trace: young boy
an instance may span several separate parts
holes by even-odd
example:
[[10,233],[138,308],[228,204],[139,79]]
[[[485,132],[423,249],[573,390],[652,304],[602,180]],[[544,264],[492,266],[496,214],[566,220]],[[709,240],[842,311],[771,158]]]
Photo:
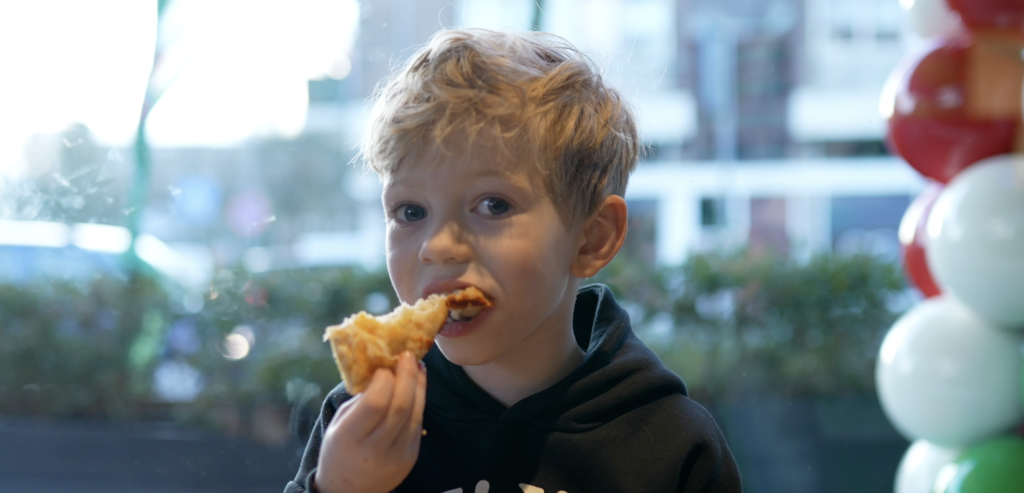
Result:
[[631,332],[628,317],[604,285],[579,286],[611,261],[625,240],[627,219],[624,191],[641,149],[634,119],[619,93],[604,83],[590,62],[560,37],[538,33],[503,33],[474,29],[441,31],[380,91],[362,149],[363,160],[381,176],[387,222],[386,245],[389,276],[401,300],[410,303],[428,295],[476,285],[494,304],[469,321],[448,321],[422,364],[406,352],[395,371],[379,370],[364,393],[351,397],[341,385],[328,395],[296,476],[285,492],[568,492],[740,492],[737,468],[721,433],[708,412],[687,397],[686,388]]

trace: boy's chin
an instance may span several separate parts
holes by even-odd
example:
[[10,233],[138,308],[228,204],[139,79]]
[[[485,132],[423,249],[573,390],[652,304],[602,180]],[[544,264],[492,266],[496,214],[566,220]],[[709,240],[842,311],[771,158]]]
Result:
[[488,350],[472,344],[467,344],[468,341],[438,337],[435,342],[443,355],[450,362],[459,366],[475,366],[487,364],[494,360],[494,356]]

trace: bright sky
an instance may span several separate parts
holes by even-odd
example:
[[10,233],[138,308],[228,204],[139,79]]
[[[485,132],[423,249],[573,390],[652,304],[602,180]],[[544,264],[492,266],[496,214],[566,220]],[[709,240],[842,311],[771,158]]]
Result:
[[[326,77],[343,78],[351,67],[348,60],[357,32],[359,9],[357,0],[172,0],[166,16],[168,35],[161,42],[169,47],[164,79],[174,81],[150,115],[147,130],[153,146],[228,146],[255,135],[296,135],[305,123],[308,98],[306,80]],[[35,0],[22,2],[0,2],[0,68],[5,76],[0,81],[0,176],[16,174],[22,166],[25,139],[33,133],[57,132],[72,122],[85,123],[103,144],[124,146],[132,143],[156,46],[156,0]]]

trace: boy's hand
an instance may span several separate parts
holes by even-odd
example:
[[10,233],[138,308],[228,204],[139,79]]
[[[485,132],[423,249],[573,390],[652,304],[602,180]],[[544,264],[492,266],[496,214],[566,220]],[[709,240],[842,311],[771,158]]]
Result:
[[314,480],[317,490],[323,493],[362,493],[391,492],[406,478],[417,460],[420,446],[426,390],[426,374],[410,352],[401,355],[395,372],[378,368],[366,390],[341,406],[326,429],[321,446],[317,471]]

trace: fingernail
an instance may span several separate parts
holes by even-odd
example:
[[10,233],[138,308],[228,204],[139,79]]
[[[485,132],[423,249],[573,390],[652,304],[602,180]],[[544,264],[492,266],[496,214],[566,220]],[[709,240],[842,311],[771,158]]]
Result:
[[418,363],[418,367],[420,371],[425,373],[427,370],[425,365],[423,361],[421,359]]

